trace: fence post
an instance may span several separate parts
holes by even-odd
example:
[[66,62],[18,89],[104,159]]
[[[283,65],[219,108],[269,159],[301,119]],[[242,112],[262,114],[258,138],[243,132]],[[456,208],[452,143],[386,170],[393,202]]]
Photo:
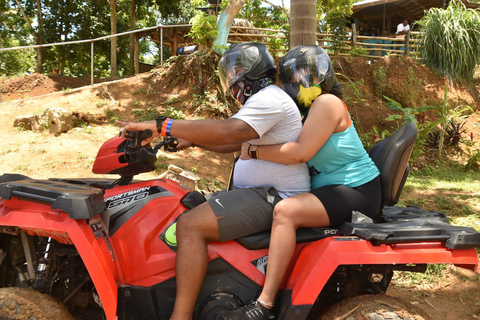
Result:
[[410,44],[409,46],[410,38],[410,31],[407,31],[407,33],[405,37],[405,56],[408,56],[410,51]]
[[138,34],[136,34],[135,41],[135,73],[138,74],[140,73],[139,53],[139,45],[140,35]]
[[160,37],[160,48],[161,60],[161,64],[163,64],[163,27],[164,26],[160,27],[160,32],[161,30]]
[[352,23],[352,47],[356,47],[356,24],[354,23]]
[[92,39],[91,44],[91,85],[95,84],[94,83],[94,42]]

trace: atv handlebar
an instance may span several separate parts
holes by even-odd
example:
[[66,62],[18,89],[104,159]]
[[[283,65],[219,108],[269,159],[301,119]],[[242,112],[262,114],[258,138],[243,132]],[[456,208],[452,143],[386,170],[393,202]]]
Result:
[[[123,132],[126,140],[132,141],[131,149],[137,150],[143,147],[149,147],[149,144],[142,146],[141,142],[152,137],[152,132],[149,128],[143,131],[126,131],[121,129],[119,135],[120,137]],[[164,146],[164,151],[173,152],[178,152],[177,148],[178,142],[177,138],[171,136],[167,136],[169,137],[164,137],[162,141],[155,145],[152,151],[156,154],[161,147]]]

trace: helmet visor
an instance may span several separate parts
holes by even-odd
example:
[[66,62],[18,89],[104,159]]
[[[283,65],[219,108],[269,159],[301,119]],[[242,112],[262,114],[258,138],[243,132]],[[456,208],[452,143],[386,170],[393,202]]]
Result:
[[288,59],[282,65],[284,75],[283,80],[285,85],[289,85],[295,87],[302,85],[306,88],[308,88],[315,84],[321,84],[326,77],[330,64],[328,55],[324,53],[313,55],[305,56]]
[[229,53],[227,52],[222,58],[219,63],[219,76],[223,92],[227,93],[232,86],[238,82],[242,78],[252,70],[252,68],[259,58],[259,51],[257,47],[250,47],[243,50],[234,51]]

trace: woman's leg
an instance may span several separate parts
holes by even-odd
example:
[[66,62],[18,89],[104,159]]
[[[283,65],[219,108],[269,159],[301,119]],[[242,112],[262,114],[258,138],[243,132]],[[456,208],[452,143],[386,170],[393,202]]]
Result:
[[266,307],[273,305],[277,293],[294,252],[296,244],[296,230],[300,227],[324,227],[330,225],[329,218],[323,205],[317,197],[310,193],[305,193],[290,197],[281,201],[275,206],[274,213],[269,251],[268,254],[268,266],[264,288],[259,298],[260,303],[264,302]]

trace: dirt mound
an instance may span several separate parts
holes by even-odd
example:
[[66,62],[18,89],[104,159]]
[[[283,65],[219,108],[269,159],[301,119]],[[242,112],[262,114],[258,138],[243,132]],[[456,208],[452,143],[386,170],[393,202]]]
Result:
[[384,121],[388,116],[394,113],[387,105],[383,96],[388,97],[398,102],[405,108],[417,108],[423,106],[439,106],[443,103],[445,90],[448,86],[448,103],[451,108],[460,105],[468,105],[477,111],[480,106],[478,87],[471,89],[465,84],[456,84],[450,83],[443,77],[436,74],[425,65],[409,57],[397,56],[387,56],[375,62],[371,62],[361,57],[339,56],[333,56],[332,61],[338,78],[341,82],[347,97],[346,102],[361,132],[368,132],[374,125],[381,129],[389,129],[394,124]]
[[90,85],[92,79],[84,77],[65,77],[57,75],[29,74],[30,75],[9,79],[4,81],[1,87],[2,101],[6,101],[26,98],[38,96],[54,92],[63,91],[67,91],[71,89]]

